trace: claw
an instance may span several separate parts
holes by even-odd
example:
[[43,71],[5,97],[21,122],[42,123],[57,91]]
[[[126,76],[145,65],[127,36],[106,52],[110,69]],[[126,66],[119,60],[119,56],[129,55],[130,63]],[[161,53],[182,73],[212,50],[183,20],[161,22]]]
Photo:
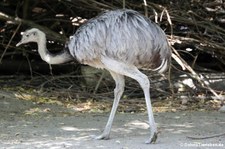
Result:
[[151,138],[150,136],[150,139],[145,142],[147,144],[152,144],[156,143],[158,133],[156,131]]
[[98,136],[95,135],[91,136],[93,139],[98,140],[109,140],[110,136],[109,138],[109,135],[102,134]]

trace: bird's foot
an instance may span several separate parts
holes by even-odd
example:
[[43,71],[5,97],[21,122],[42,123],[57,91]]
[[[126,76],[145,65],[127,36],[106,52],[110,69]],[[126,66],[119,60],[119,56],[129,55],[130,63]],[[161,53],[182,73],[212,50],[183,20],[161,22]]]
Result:
[[109,138],[109,134],[104,134],[104,133],[98,136],[95,136],[95,135],[91,137],[94,138],[96,140],[109,140],[110,136]]
[[153,135],[151,135],[150,139],[145,142],[147,144],[152,144],[156,143],[158,133],[156,132],[154,132]]

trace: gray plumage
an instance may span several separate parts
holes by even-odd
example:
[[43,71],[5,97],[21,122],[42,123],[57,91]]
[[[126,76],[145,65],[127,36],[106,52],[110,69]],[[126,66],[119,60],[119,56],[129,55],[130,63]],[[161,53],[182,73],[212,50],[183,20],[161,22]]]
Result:
[[108,11],[104,13],[97,17],[90,20],[85,24],[77,30],[73,37],[70,41],[68,45],[71,54],[80,62],[86,64],[96,64],[95,68],[96,67],[103,67],[100,61],[102,56],[120,61],[130,65],[134,65],[140,68],[144,68],[155,69],[161,65],[163,58],[169,61],[170,57],[170,51],[165,34],[156,24],[147,18],[135,11],[131,10],[117,10],[115,11]]
[[46,38],[45,33],[35,28],[25,31],[22,35],[22,39],[16,46],[30,42],[36,42],[38,45],[38,52],[43,60],[50,64],[58,64],[67,62],[76,59],[81,63],[89,65],[98,68],[103,68],[109,71],[115,81],[116,86],[114,90],[114,100],[112,109],[107,123],[103,132],[100,136],[94,137],[97,139],[108,139],[109,137],[112,124],[120,99],[124,91],[125,83],[124,75],[125,76],[135,79],[140,85],[143,90],[147,107],[150,129],[150,136],[146,143],[152,143],[156,141],[157,137],[157,129],[153,115],[150,97],[150,83],[148,77],[137,69],[140,68],[144,68],[151,69],[160,73],[164,72],[167,68],[170,62],[171,52],[164,32],[157,25],[147,18],[135,11],[123,9],[123,10],[108,11],[90,20],[79,28],[73,36],[71,40],[65,45],[68,49],[56,54],[51,54],[46,47]]

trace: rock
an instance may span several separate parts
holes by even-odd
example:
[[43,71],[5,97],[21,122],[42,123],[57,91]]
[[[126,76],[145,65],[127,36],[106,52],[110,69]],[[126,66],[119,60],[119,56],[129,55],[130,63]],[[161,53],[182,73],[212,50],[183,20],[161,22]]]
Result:
[[219,110],[220,112],[224,112],[225,114],[225,105],[223,105]]

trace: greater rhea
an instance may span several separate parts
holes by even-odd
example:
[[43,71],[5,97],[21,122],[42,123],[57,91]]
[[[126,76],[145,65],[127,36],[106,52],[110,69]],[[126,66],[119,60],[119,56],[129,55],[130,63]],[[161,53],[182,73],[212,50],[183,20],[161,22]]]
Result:
[[57,54],[51,54],[46,47],[46,37],[45,33],[35,28],[25,31],[22,35],[22,39],[16,46],[31,42],[36,42],[38,46],[38,52],[43,60],[50,64],[59,64],[75,60],[75,59],[81,63],[94,67],[108,70],[115,81],[114,100],[110,115],[108,121],[102,134],[96,137],[96,139],[109,139],[112,124],[120,99],[124,91],[125,83],[124,75],[125,76],[132,78],[138,82],[143,90],[146,103],[150,128],[150,136],[146,143],[154,143],[157,138],[157,129],[154,118],[152,108],[150,97],[150,83],[148,77],[137,69],[140,68],[151,69],[152,71],[156,71],[162,73],[166,71],[170,62],[171,56],[171,51],[164,31],[156,24],[146,17],[133,10],[122,9],[120,10],[107,11],[92,19],[91,19],[81,26],[66,45],[64,50]]

